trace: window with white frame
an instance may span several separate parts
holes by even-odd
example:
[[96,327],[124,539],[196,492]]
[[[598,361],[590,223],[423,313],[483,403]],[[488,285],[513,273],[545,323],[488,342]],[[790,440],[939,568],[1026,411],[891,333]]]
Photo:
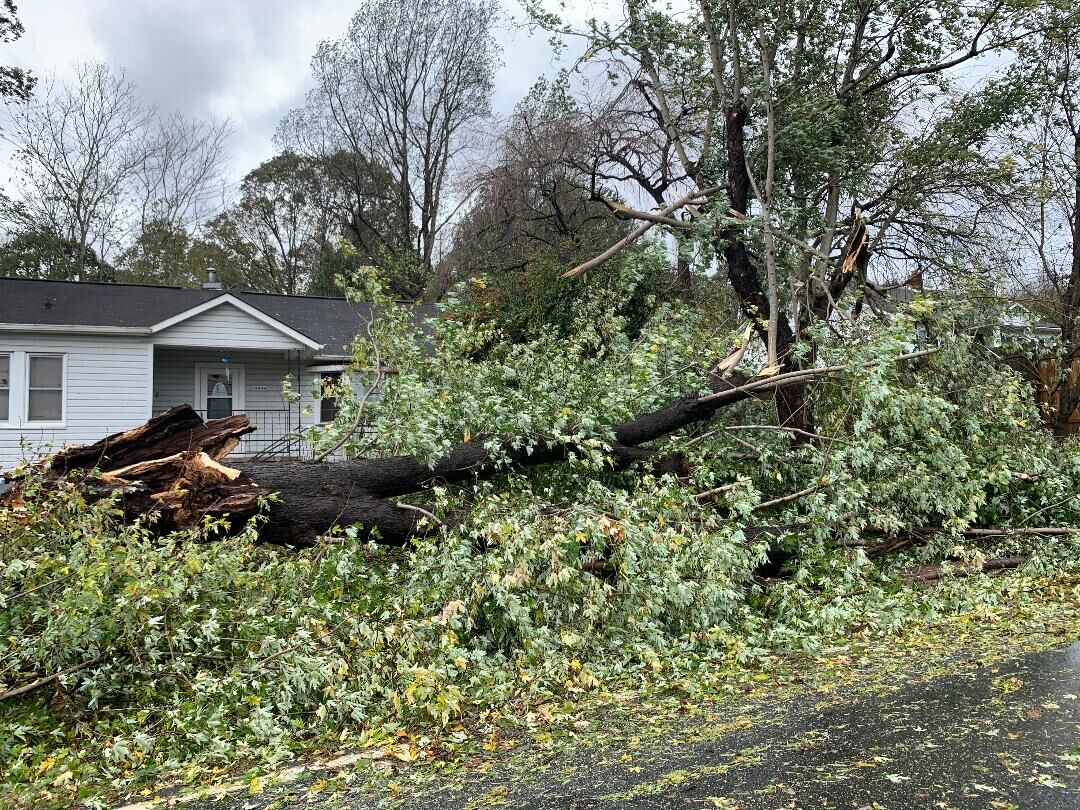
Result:
[[27,410],[27,422],[63,422],[64,382],[64,355],[40,355],[30,354],[27,358],[28,389]]
[[11,418],[10,410],[11,370],[11,354],[0,353],[0,422],[8,422]]

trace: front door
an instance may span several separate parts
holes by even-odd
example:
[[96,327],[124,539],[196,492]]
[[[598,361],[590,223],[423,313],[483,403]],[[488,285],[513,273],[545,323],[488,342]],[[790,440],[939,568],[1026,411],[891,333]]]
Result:
[[242,366],[216,364],[197,366],[196,373],[197,398],[196,403],[197,408],[204,413],[206,419],[221,419],[243,411],[244,378]]

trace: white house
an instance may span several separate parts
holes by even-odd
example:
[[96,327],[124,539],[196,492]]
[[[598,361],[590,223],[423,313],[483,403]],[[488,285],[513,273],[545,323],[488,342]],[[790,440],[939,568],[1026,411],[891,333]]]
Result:
[[[0,278],[0,470],[55,446],[96,441],[111,433],[134,427],[175,405],[188,403],[207,419],[245,412],[258,427],[235,452],[250,455],[300,455],[309,451],[293,438],[297,429],[334,418],[333,399],[313,400],[319,377],[338,377],[351,356],[351,343],[373,315],[369,305],[350,303],[344,299],[226,291],[213,281],[201,289]],[[290,376],[300,400],[292,401],[282,393],[285,378]]]

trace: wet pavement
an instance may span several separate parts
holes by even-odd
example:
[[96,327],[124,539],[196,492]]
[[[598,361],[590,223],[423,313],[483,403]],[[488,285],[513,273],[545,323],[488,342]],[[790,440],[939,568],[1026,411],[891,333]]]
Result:
[[296,783],[275,796],[232,798],[213,807],[457,808],[500,806],[582,810],[613,807],[654,808],[694,807],[760,810],[779,808],[842,808],[846,810],[906,810],[910,808],[973,808],[993,810],[1080,810],[1080,643],[934,678],[905,682],[899,673],[895,687],[873,693],[808,693],[788,701],[712,709],[682,723],[676,732],[659,736],[646,734],[647,711],[642,713],[642,735],[622,727],[608,745],[530,759],[520,750],[486,773],[457,774],[457,778],[375,792],[350,785],[327,796]]
[[[1023,810],[1080,808],[1080,643],[1064,649],[1037,654],[955,675],[901,686],[890,694],[846,700],[844,695],[832,695],[825,706],[810,696],[743,722],[746,727],[695,741],[692,727],[659,746],[606,752],[576,763],[553,763],[526,779],[472,785],[462,793],[438,791],[409,801],[406,806],[440,808],[489,806],[499,804],[580,810],[603,807],[664,808],[686,806],[754,809],[775,808],[1019,808]],[[367,807],[376,804],[361,800],[346,806]]]

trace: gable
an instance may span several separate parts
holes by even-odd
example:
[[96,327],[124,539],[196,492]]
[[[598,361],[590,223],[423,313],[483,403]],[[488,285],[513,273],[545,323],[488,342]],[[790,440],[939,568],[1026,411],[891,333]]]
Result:
[[230,301],[224,301],[213,306],[155,330],[152,340],[156,345],[221,348],[288,349],[311,349],[311,344],[291,335],[251,313],[245,311]]

